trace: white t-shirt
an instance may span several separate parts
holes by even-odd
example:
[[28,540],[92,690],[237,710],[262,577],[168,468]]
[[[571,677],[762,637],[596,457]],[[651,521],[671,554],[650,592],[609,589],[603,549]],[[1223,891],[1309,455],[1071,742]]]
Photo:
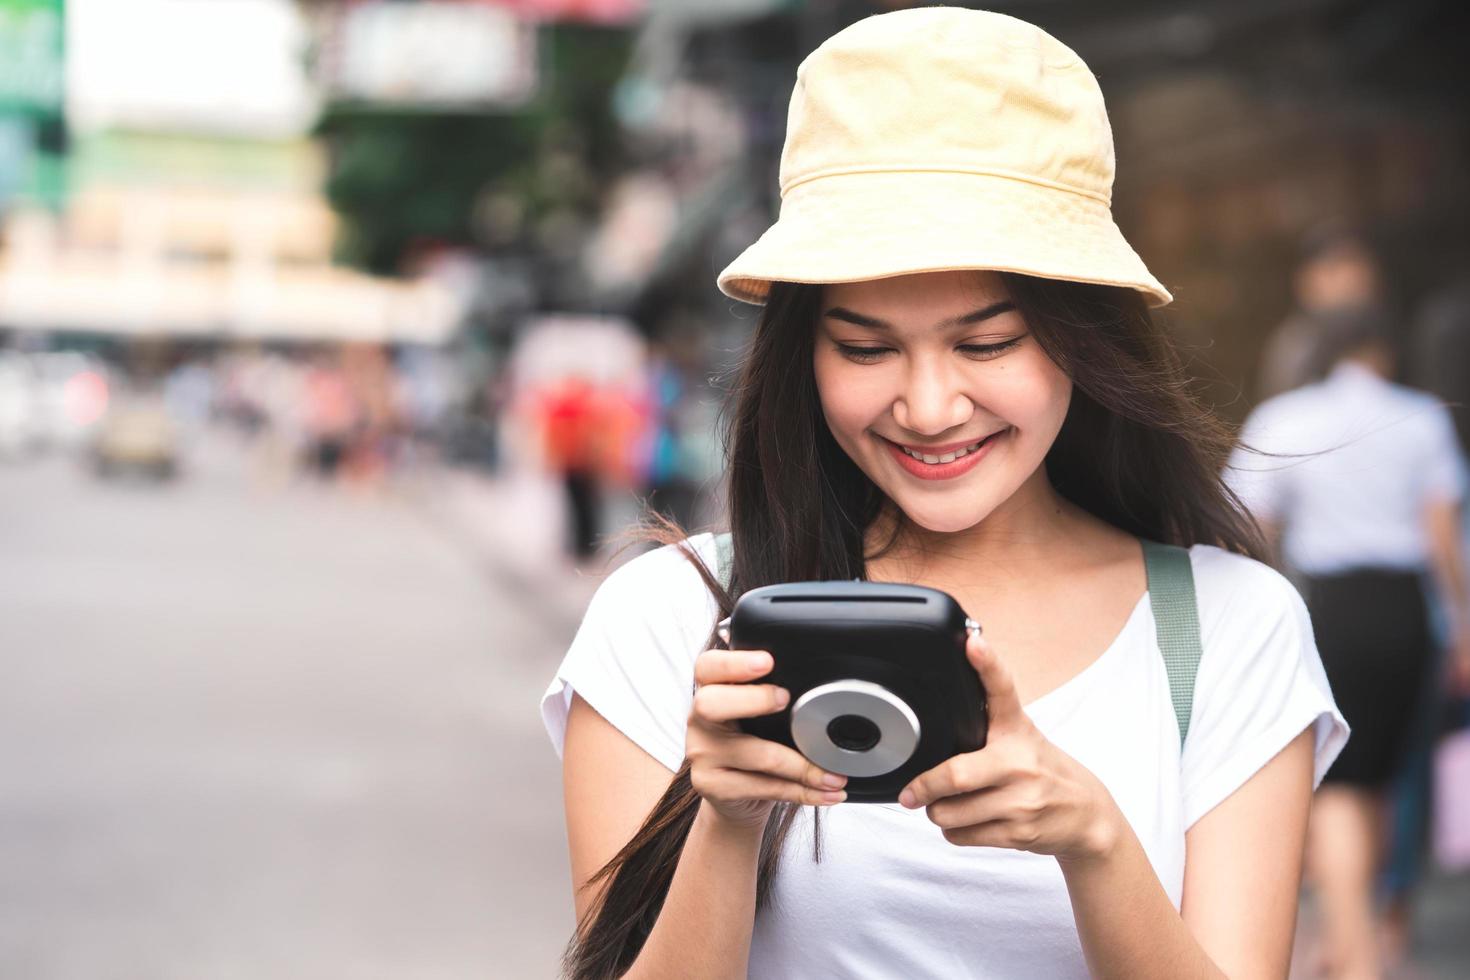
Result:
[[1391,383],[1366,369],[1347,361],[1336,368],[1326,379],[1265,401],[1251,414],[1240,435],[1244,447],[1235,451],[1226,473],[1229,482],[1256,517],[1283,524],[1283,553],[1290,565],[1310,575],[1327,575],[1368,567],[1416,570],[1427,565],[1429,548],[1423,510],[1430,501],[1460,501],[1465,489],[1464,463],[1448,408],[1430,395]]
[[[1198,545],[1191,550],[1203,646],[1190,729],[1183,755],[1150,605],[1145,595],[1106,652],[1073,679],[1024,707],[1045,736],[1100,777],[1127,817],[1176,908],[1182,892],[1185,830],[1239,787],[1307,726],[1315,728],[1315,780],[1320,780],[1346,740],[1348,728],[1334,705],[1303,604],[1291,584],[1268,566],[1214,547]],[[1084,977],[1088,975],[1063,878],[1054,858],[1017,851],[951,845],[920,809],[909,811],[895,804],[841,804],[821,813],[822,860],[813,861],[811,808],[803,808],[782,856],[769,903],[756,914],[748,975],[759,978]],[[673,547],[641,555],[611,574],[594,596],[577,635],[542,700],[542,715],[559,755],[573,691],[672,772],[681,764],[693,686],[692,666],[715,625],[716,605],[696,571]],[[688,542],[711,569],[716,561],[713,535],[701,534]]]

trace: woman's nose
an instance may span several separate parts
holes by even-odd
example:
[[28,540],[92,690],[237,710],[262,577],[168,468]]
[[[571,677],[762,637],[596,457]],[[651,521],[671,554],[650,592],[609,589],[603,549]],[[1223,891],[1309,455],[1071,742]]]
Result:
[[901,427],[916,434],[930,436],[938,435],[968,421],[974,412],[974,404],[963,389],[962,378],[938,365],[926,367],[919,365],[911,371],[901,396],[895,403],[893,409],[895,420]]

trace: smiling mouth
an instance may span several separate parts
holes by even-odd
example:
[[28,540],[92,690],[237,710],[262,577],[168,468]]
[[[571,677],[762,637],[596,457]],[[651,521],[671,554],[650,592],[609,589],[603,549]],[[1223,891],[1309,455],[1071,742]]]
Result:
[[931,465],[935,465],[951,462],[977,450],[984,444],[1001,433],[997,432],[975,442],[951,451],[941,454],[926,454],[898,443],[893,443],[907,455],[921,462]]

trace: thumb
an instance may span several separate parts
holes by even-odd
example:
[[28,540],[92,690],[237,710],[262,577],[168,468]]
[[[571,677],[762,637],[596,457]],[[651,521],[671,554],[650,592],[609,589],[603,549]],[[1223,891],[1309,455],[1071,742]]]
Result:
[[972,633],[967,637],[966,652],[968,660],[979,676],[987,697],[987,711],[991,725],[1007,725],[1025,718],[1011,672],[990,643],[979,634]]

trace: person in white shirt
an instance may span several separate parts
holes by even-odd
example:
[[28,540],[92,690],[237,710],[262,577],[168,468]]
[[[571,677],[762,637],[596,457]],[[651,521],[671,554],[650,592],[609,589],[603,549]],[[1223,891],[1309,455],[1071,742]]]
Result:
[[1341,976],[1378,976],[1382,969],[1373,909],[1373,892],[1384,834],[1385,794],[1402,766],[1435,659],[1421,579],[1430,571],[1439,584],[1451,630],[1451,668],[1460,685],[1470,683],[1470,592],[1467,588],[1459,515],[1465,489],[1465,467],[1448,409],[1432,396],[1392,383],[1393,348],[1380,316],[1367,311],[1343,311],[1321,317],[1320,330],[1332,368],[1326,379],[1265,401],[1248,418],[1230,468],[1230,483],[1279,546],[1283,563],[1301,576],[1319,648],[1338,703],[1355,733],[1329,773],[1313,805],[1308,872],[1322,899],[1326,962]]
[[1317,228],[1303,238],[1298,265],[1292,279],[1295,309],[1264,341],[1257,379],[1257,397],[1261,401],[1320,379],[1327,369],[1321,326],[1323,314],[1356,310],[1378,310],[1384,306],[1381,266],[1365,235],[1351,228],[1333,224]]
[[[602,583],[541,704],[548,731],[561,753],[577,931],[563,964],[569,977],[950,978],[1284,976],[1289,963],[1310,793],[1348,736],[1321,667],[1303,602],[1286,580],[1260,561],[1256,529],[1220,480],[1229,432],[1194,400],[1171,341],[1148,311],[1172,298],[1123,239],[1109,212],[1113,146],[1098,83],[1073,51],[1031,25],[996,13],[922,7],[865,19],[827,40],[798,69],[781,171],[779,220],[718,277],[725,294],[763,307],[740,369],[728,429],[729,587],[716,574],[714,539],[671,529],[667,545],[631,560]],[[913,777],[894,804],[845,802],[844,780],[784,745],[742,733],[736,721],[784,711],[792,693],[761,680],[772,668],[769,651],[723,650],[715,628],[741,593],[773,583],[857,578],[940,588],[985,626],[964,651],[988,692],[988,742]],[[1193,578],[1199,656],[1192,706],[1177,715],[1154,609],[1141,539],[1162,542]]]

